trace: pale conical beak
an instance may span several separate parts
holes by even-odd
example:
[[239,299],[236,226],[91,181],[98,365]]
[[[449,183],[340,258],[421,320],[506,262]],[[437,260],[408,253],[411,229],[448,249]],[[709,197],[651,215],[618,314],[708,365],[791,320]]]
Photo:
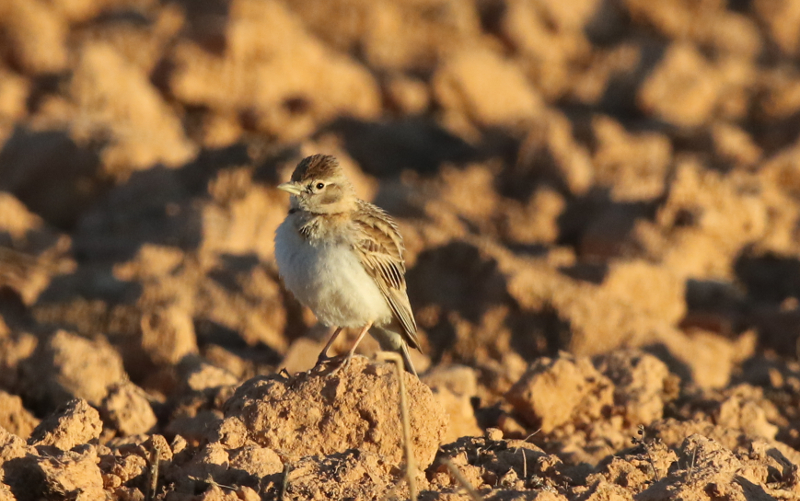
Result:
[[282,190],[294,195],[299,195],[302,191],[301,187],[292,182],[287,182],[281,184],[276,187],[281,190]]

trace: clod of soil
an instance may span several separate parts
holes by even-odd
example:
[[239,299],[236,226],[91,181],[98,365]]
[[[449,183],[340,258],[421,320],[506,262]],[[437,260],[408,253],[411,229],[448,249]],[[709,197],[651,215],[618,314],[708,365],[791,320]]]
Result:
[[120,354],[103,339],[92,341],[66,331],[58,331],[42,345],[34,355],[26,361],[23,370],[26,384],[30,385],[32,393],[43,407],[50,408],[63,404],[73,398],[82,398],[94,405],[99,405],[106,396],[111,385],[121,381],[126,377]]
[[27,442],[35,446],[52,446],[64,451],[68,451],[72,448],[98,438],[102,430],[102,424],[98,411],[88,404],[85,400],[77,399],[69,402],[55,413],[44,420],[35,428]]
[[34,428],[39,424],[39,420],[32,415],[29,411],[24,408],[23,403],[20,397],[0,391],[0,426],[9,432],[23,438],[29,437]]
[[537,361],[509,391],[507,397],[514,407],[531,425],[540,427],[546,434],[568,422],[588,423],[601,417],[604,409],[613,405],[613,385],[610,380],[595,369],[590,360],[584,358],[574,362],[567,359],[544,359]]
[[124,382],[110,387],[109,392],[100,406],[101,413],[108,426],[116,430],[123,436],[141,434],[151,431],[157,423],[157,418],[147,397],[145,392],[130,382]]

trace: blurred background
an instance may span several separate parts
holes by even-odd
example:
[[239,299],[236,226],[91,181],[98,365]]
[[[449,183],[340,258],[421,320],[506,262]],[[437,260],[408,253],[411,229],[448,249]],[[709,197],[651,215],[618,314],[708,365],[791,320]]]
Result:
[[[793,0],[0,0],[0,389],[23,397],[26,407],[41,416],[71,395],[99,403],[113,382],[128,378],[154,398],[169,398],[187,384],[187,366],[230,382],[285,367],[291,371],[309,368],[319,351],[321,330],[279,283],[273,256],[273,231],[286,215],[288,197],[275,189],[305,154],[328,153],[338,156],[362,196],[396,216],[406,241],[409,290],[426,352],[415,359],[418,368],[458,363],[474,368],[484,403],[500,397],[534,359],[564,352],[592,356],[631,346],[654,353],[688,384],[713,390],[737,380],[770,381],[769,364],[794,362],[800,325],[800,249],[797,230],[800,213],[800,2]],[[93,387],[69,385],[90,379]]]

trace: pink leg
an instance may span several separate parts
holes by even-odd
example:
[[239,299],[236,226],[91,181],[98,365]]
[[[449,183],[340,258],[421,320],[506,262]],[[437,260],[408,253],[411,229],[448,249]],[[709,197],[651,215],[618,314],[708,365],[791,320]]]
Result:
[[331,358],[326,354],[342,330],[342,327],[334,327],[332,331],[328,341],[319,356],[316,365],[320,365]]
[[371,322],[364,327],[363,327],[354,343],[342,362],[342,364],[331,372],[333,374],[344,368],[348,366],[358,346],[362,340],[369,330],[373,323]]

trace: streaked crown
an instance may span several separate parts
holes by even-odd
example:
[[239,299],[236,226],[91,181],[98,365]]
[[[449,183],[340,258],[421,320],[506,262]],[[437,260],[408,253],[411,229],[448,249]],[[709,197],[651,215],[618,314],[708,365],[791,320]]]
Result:
[[333,155],[316,154],[305,158],[299,162],[292,175],[291,182],[302,182],[311,180],[326,179],[342,176],[343,173],[338,161]]

